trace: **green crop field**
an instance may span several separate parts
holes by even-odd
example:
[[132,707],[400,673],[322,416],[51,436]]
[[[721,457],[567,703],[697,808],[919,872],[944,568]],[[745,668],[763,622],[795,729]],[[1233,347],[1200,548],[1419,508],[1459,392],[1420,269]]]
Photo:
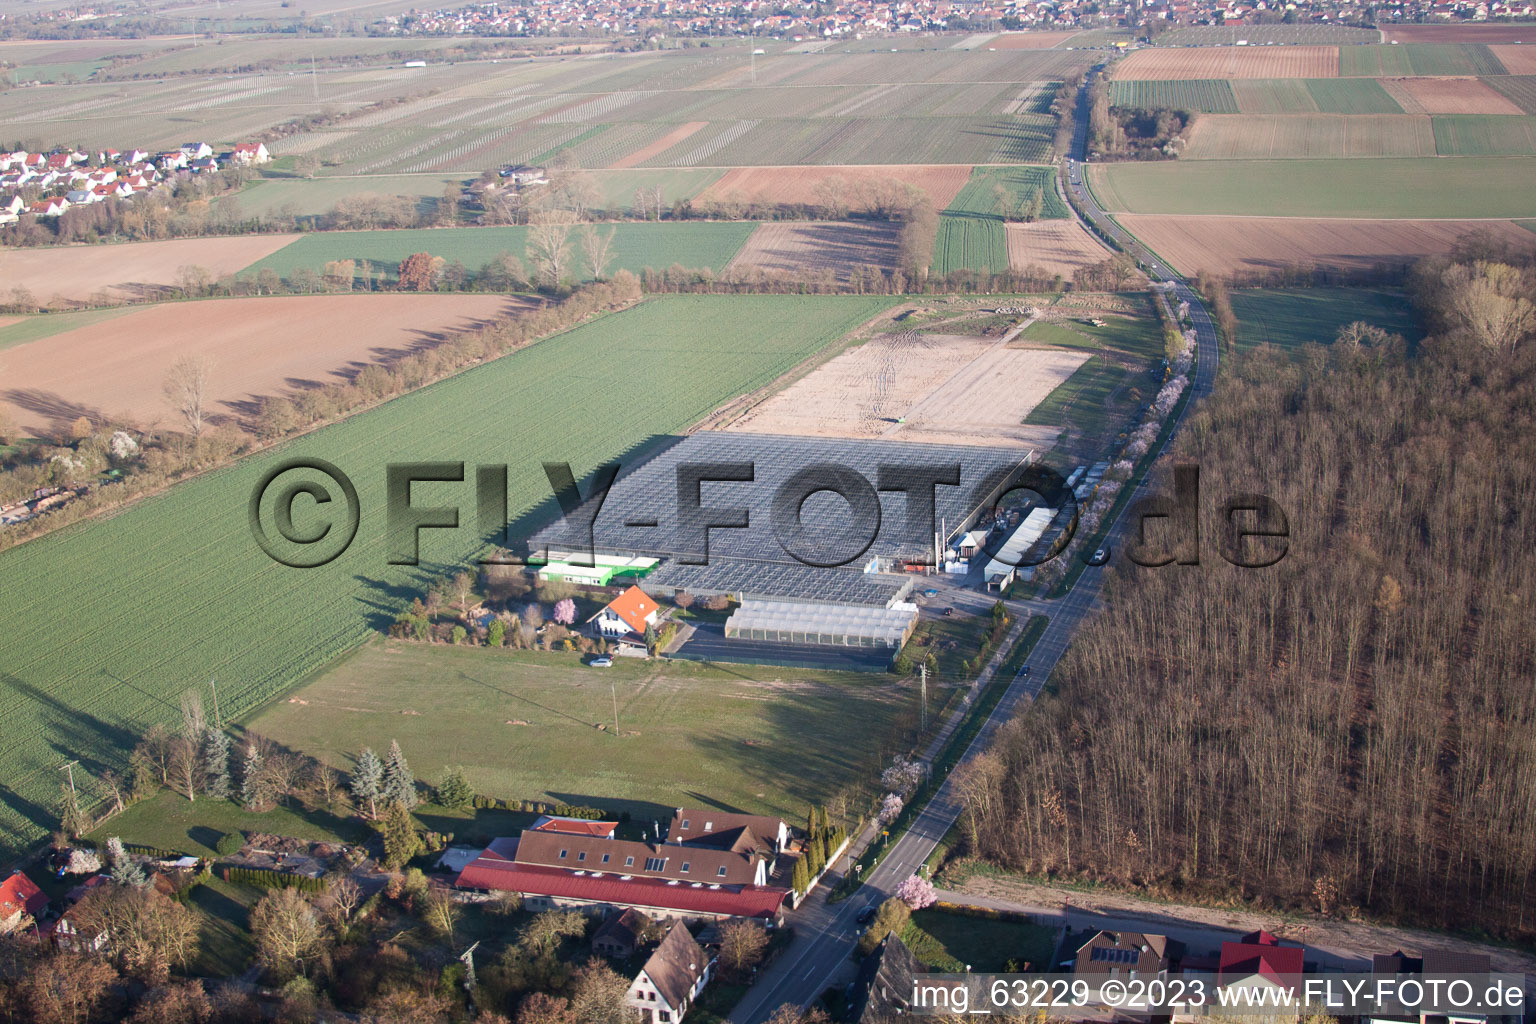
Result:
[[1500,115],[1445,115],[1432,118],[1437,151],[1443,156],[1518,155],[1536,155],[1536,117],[1527,117]]
[[1244,114],[1300,114],[1315,113],[1319,111],[1318,103],[1308,85],[1311,80],[1301,79],[1238,79],[1230,83],[1238,109]]
[[1144,213],[1308,216],[1384,218],[1511,218],[1536,216],[1536,191],[1528,186],[1536,177],[1536,159],[1517,157],[1466,157],[1457,159],[1247,160],[1103,164],[1090,169],[1093,188],[1108,210]]
[[1337,78],[1333,79],[1313,79],[1305,80],[1306,87],[1322,113],[1343,114],[1400,114],[1404,112],[1401,107],[1376,80],[1365,78]]
[[1528,114],[1536,114],[1536,76],[1493,76],[1483,79],[1484,83],[1506,96]]
[[[418,503],[460,503],[467,511],[463,530],[424,532],[421,570],[386,565],[384,463],[435,459],[507,465],[512,516],[552,507],[541,461],[568,461],[580,478],[604,460],[624,457],[649,439],[676,432],[740,393],[763,386],[890,304],[884,297],[680,296],[653,299],[455,376],[268,452],[190,480],[107,518],[70,527],[0,554],[6,597],[0,608],[6,655],[0,691],[7,741],[0,753],[0,848],[12,852],[57,826],[58,763],[78,757],[77,782],[108,767],[122,769],[126,752],[148,723],[178,720],[180,693],[216,677],[223,717],[239,721],[388,622],[427,570],[457,565],[484,547],[474,528],[472,485],[417,485]],[[361,523],[349,551],[320,569],[291,569],[266,558],[251,537],[246,505],[263,474],[293,456],[325,458],[351,476],[360,495]]]
[[1043,200],[1042,217],[1063,218],[1069,214],[1054,185],[1054,168],[1028,166],[1024,167],[978,167],[941,215],[932,270],[942,275],[961,268],[1003,273],[1009,266],[1004,222],[998,208],[997,188],[1005,188],[1010,205],[1016,208],[1038,187]]
[[1239,113],[1239,107],[1230,82],[1223,80],[1180,80],[1174,81],[1112,80],[1110,84],[1110,101],[1112,105],[1126,107],[1179,109],[1208,113]]
[[1239,320],[1238,343],[1240,350],[1266,344],[1293,350],[1310,342],[1332,343],[1341,327],[1356,321],[1363,321],[1416,341],[1423,336],[1414,323],[1410,302],[1400,290],[1363,288],[1316,288],[1312,289],[1236,290],[1231,293],[1233,308]]
[[237,195],[240,210],[248,216],[273,216],[286,211],[300,216],[319,215],[331,211],[341,199],[359,194],[400,195],[412,197],[422,209],[433,208],[448,186],[464,184],[462,175],[416,174],[412,175],[382,175],[363,177],[272,178],[251,180]]
[[[374,270],[393,280],[400,262],[413,253],[426,252],[451,262],[457,260],[474,271],[506,250],[522,260],[525,251],[527,227],[498,227],[321,232],[306,235],[252,265],[249,270],[270,268],[285,276],[301,266],[318,271],[327,261],[349,259],[367,261]],[[663,269],[676,263],[690,268],[707,267],[720,270],[732,259],[756,226],[751,223],[693,221],[689,222],[621,223],[600,230],[614,230],[612,271],[621,268],[637,272],[647,267]],[[579,245],[573,232],[572,253],[579,265]]]
[[1340,77],[1466,76],[1507,74],[1507,70],[1486,44],[1422,44],[1347,46],[1340,48]]
[[[462,764],[475,791],[519,800],[558,800],[626,811],[647,821],[697,794],[714,804],[798,818],[809,803],[824,802],[861,773],[874,779],[881,759],[894,749],[897,726],[915,724],[919,695],[887,675],[621,659],[608,671],[588,668],[574,655],[415,645],[375,640],[294,694],[306,704],[276,703],[251,721],[250,728],[291,748],[346,766],[364,745],[383,750],[397,738],[422,777],[436,781],[445,765]],[[615,697],[621,737],[613,735]]]

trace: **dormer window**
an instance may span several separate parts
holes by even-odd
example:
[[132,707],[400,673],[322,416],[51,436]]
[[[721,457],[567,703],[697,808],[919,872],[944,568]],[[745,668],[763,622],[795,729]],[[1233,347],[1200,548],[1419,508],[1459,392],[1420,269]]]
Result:
[[690,825],[689,819],[683,819],[681,822],[681,829],[688,829]]
[[566,859],[568,850],[561,849],[559,853],[559,859]]
[[680,871],[682,873],[689,873],[690,869],[690,862],[684,862],[681,864]]
[[704,831],[708,832],[712,831],[712,821],[706,821],[704,827]]
[[577,858],[579,862],[584,862],[586,855],[586,851],[580,851]]
[[723,865],[718,868],[717,873],[718,877],[725,877],[727,873],[727,867]]

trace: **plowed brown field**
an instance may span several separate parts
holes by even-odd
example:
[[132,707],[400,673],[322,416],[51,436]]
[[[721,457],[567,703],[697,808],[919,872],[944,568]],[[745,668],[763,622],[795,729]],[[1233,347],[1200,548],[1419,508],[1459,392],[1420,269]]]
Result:
[[1480,43],[1484,44],[1525,42],[1536,43],[1536,26],[1515,24],[1502,25],[1486,24],[1469,24],[1465,25],[1407,25],[1383,29],[1386,43]]
[[392,359],[517,309],[521,304],[504,296],[381,294],[247,298],[146,306],[119,317],[0,351],[0,402],[26,431],[37,433],[84,415],[94,419],[120,415],[140,424],[182,428],[162,395],[162,383],[170,366],[182,355],[208,356],[213,362],[207,411],[215,422],[255,414],[263,397],[348,378],[365,364]]
[[1191,274],[1203,269],[1216,272],[1286,268],[1304,264],[1345,269],[1367,269],[1379,262],[1406,262],[1424,255],[1447,252],[1462,236],[1473,230],[1486,230],[1515,246],[1536,250],[1536,235],[1508,221],[1424,220],[1380,220],[1116,214],[1117,220],[1182,273]]
[[736,168],[728,171],[695,200],[701,202],[723,199],[734,194],[770,203],[813,204],[820,202],[818,187],[830,179],[839,178],[848,185],[849,200],[855,199],[859,183],[882,179],[893,178],[920,188],[926,193],[935,209],[944,209],[969,179],[972,168],[968,165],[832,165],[828,166],[772,166]]
[[1006,225],[1007,250],[1010,268],[1018,272],[1032,265],[1043,267],[1048,273],[1058,273],[1070,281],[1077,268],[1104,261],[1110,254],[1076,220],[1045,220],[1027,224],[1011,223]]
[[1495,45],[1490,48],[1511,75],[1536,75],[1536,26],[1524,26],[1526,43],[1523,45]]
[[1205,47],[1144,49],[1131,54],[1115,68],[1114,77],[1123,80],[1250,79],[1281,78],[1330,78],[1339,76],[1338,48],[1333,46],[1274,46],[1270,47]]
[[867,266],[890,270],[898,265],[900,224],[895,222],[814,222],[767,222],[757,227],[726,269],[753,267],[769,271],[803,275],[830,270],[840,279],[847,279],[855,268]]
[[0,251],[0,279],[7,289],[24,286],[39,302],[47,303],[56,297],[69,303],[84,302],[101,293],[112,302],[153,297],[164,287],[176,284],[180,268],[195,265],[207,269],[215,278],[237,272],[297,239],[298,234],[215,237],[112,245],[77,245]]
[[1381,84],[1397,99],[1401,94],[1408,96],[1417,108],[1413,113],[1446,114],[1485,114],[1520,115],[1524,113],[1521,108],[1477,78],[1420,78],[1384,79]]

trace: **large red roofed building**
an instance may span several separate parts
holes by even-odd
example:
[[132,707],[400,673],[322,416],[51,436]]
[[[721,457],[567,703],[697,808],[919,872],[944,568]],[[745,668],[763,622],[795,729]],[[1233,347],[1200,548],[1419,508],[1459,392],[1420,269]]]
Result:
[[0,883],[0,934],[8,934],[24,923],[28,916],[35,922],[48,907],[48,899],[27,876],[18,871]]
[[1296,945],[1281,945],[1281,939],[1263,930],[1244,935],[1240,941],[1223,943],[1220,954],[1218,975],[1220,985],[1263,986],[1293,988],[1299,981],[1304,969],[1304,948]]

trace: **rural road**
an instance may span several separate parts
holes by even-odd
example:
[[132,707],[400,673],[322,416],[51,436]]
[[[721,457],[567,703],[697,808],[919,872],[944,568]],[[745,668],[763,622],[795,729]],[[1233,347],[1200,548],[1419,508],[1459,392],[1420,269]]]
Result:
[[[785,1003],[804,1008],[817,999],[847,962],[856,940],[855,919],[861,909],[887,899],[899,883],[917,871],[959,817],[963,806],[948,778],[856,893],[839,904],[826,903],[827,886],[823,886],[790,917],[797,934],[789,948],[759,974],[759,978],[727,1019],[734,1024],[758,1024]],[[1102,567],[1087,567],[1066,595],[1044,605],[1050,621],[1030,656],[1031,676],[1016,676],[961,759],[967,760],[990,745],[995,732],[1038,694],[1096,603],[1103,581]],[[1084,188],[1082,203],[1089,219],[1147,265],[1156,280],[1172,281],[1174,297],[1189,303],[1198,345],[1192,399],[1203,398],[1212,391],[1219,354],[1216,330],[1198,296],[1174,272],[1110,221]],[[1091,75],[1081,88],[1071,167],[1073,182],[1080,181],[1087,134],[1087,90]],[[1122,515],[1109,532],[1108,543],[1113,551],[1122,551],[1131,520]]]

